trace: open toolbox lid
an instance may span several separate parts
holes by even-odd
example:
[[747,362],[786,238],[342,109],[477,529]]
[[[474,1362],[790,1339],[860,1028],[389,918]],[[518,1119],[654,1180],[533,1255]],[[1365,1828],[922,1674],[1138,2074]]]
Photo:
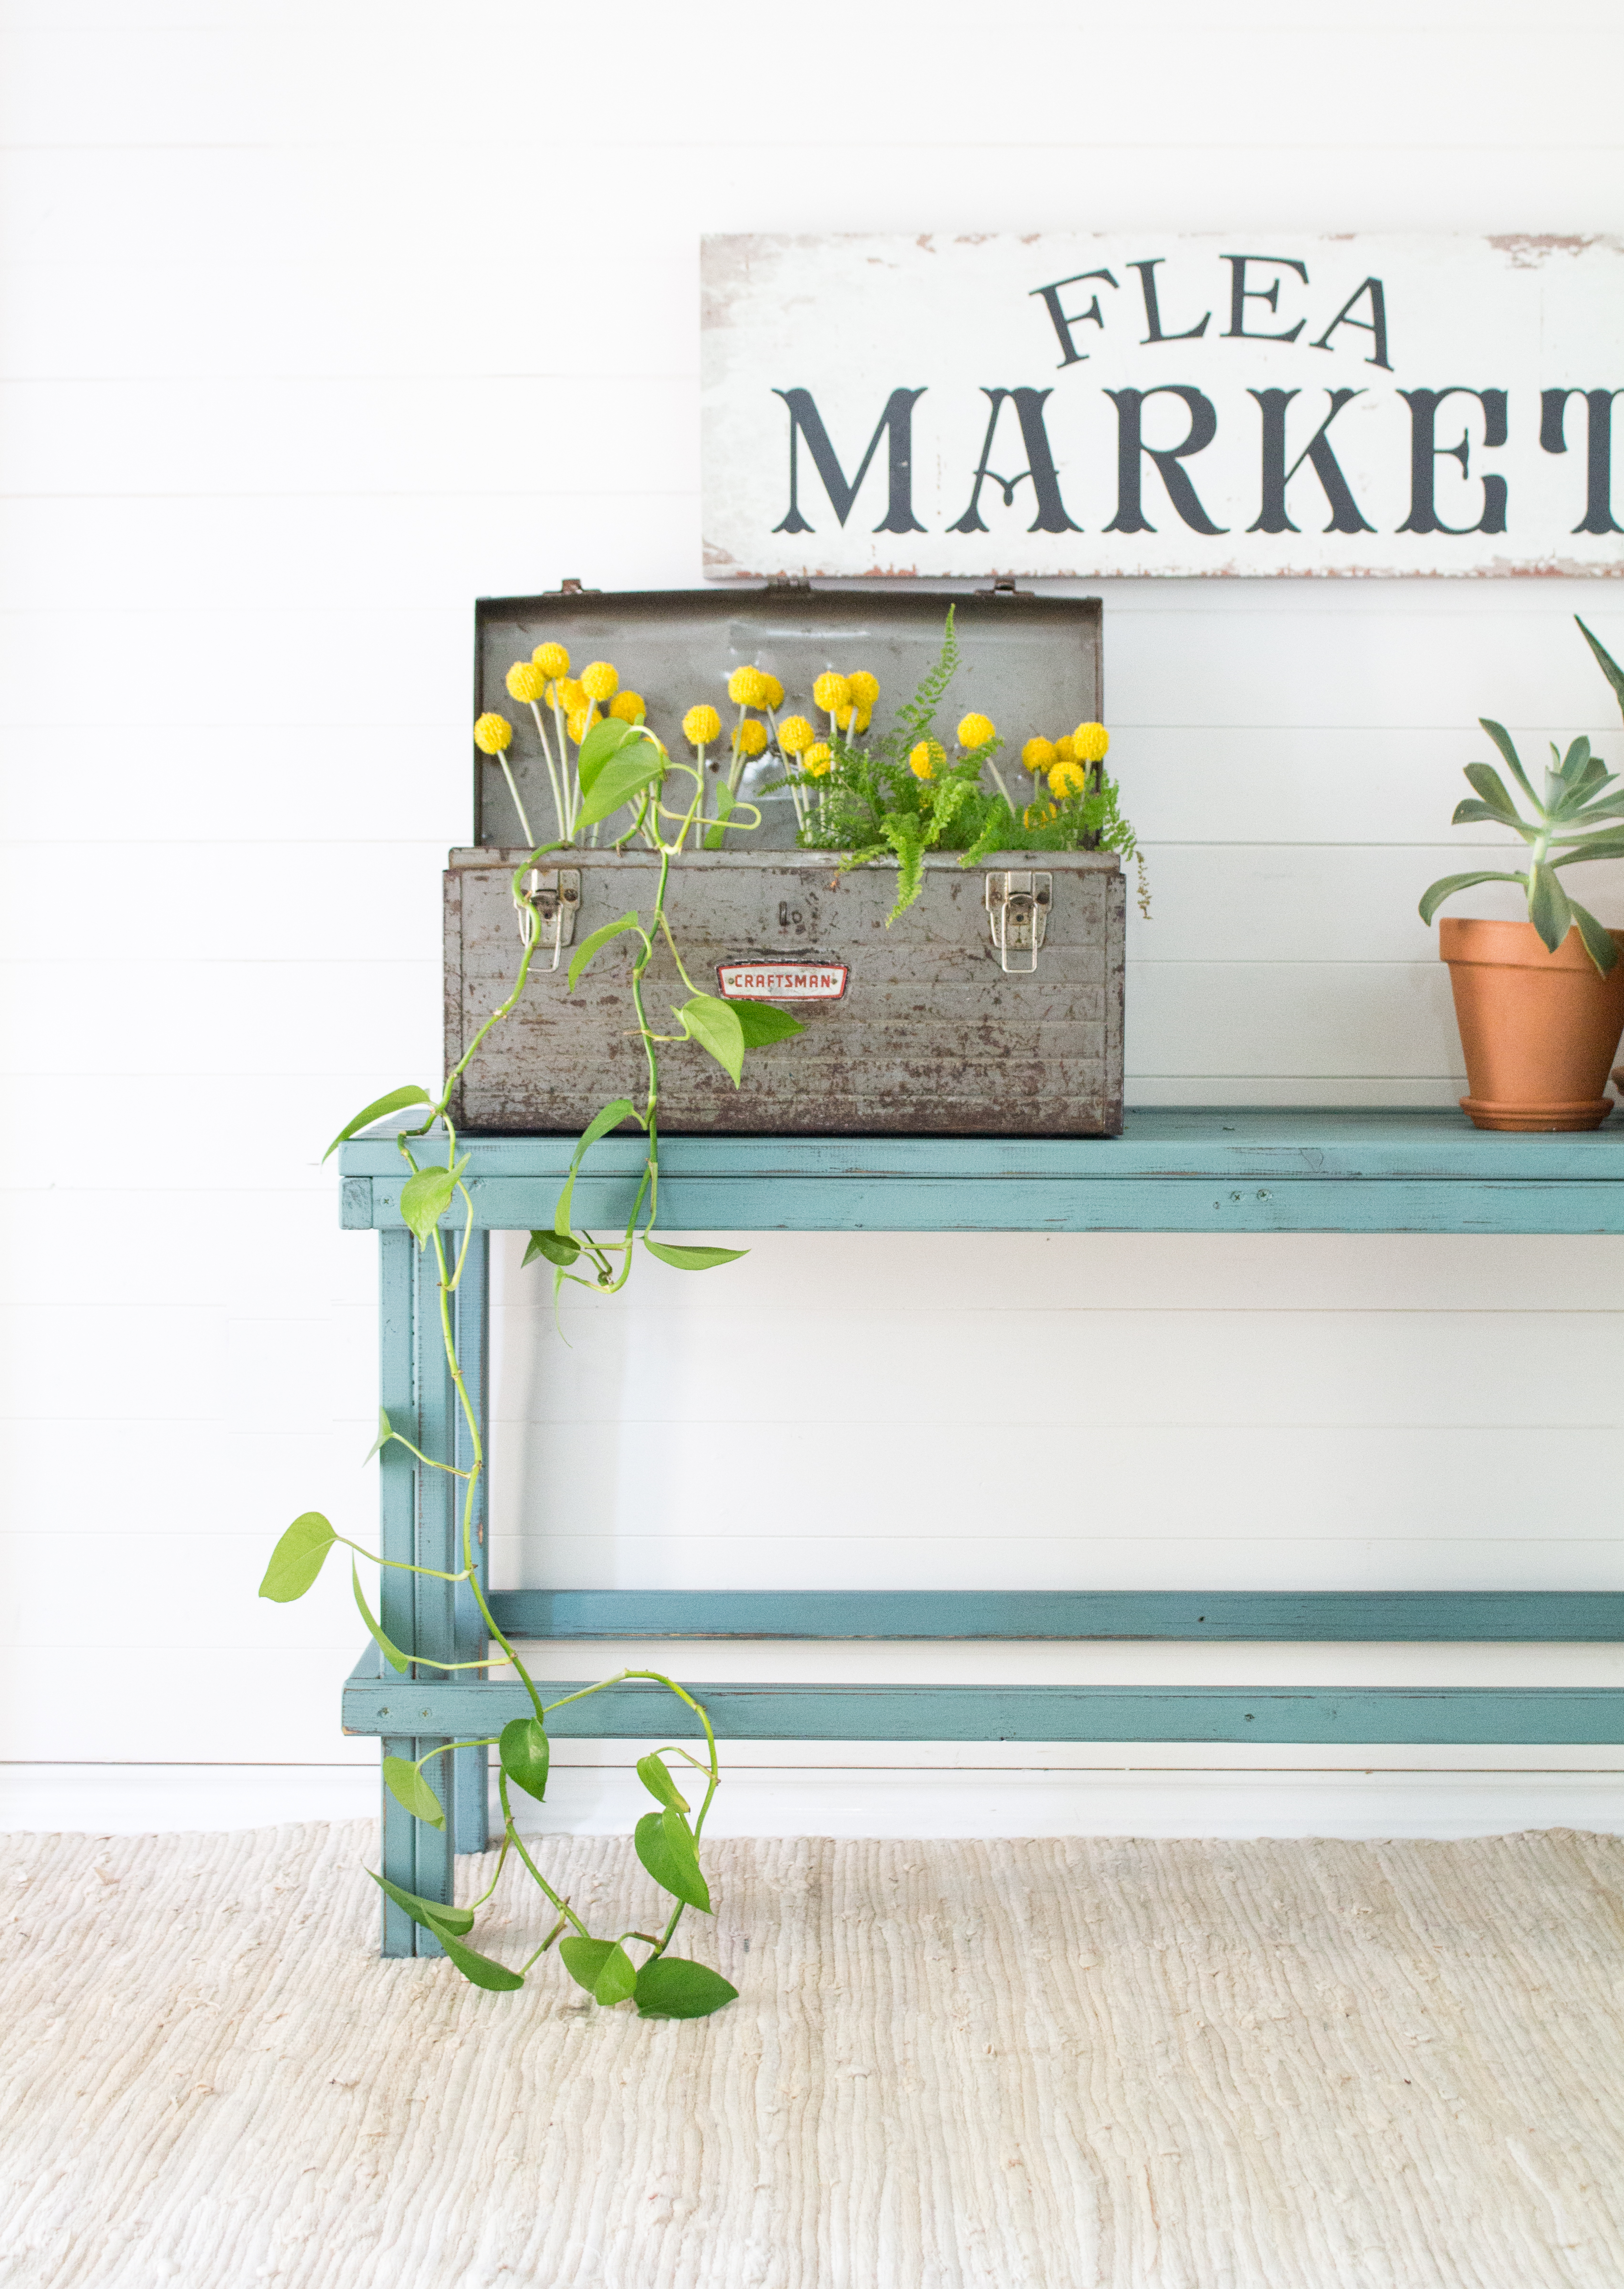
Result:
[[[480,601],[476,607],[474,713],[502,712],[517,726],[508,758],[532,821],[550,817],[545,776],[529,711],[506,694],[506,673],[545,641],[563,643],[576,674],[590,661],[607,658],[647,703],[649,725],[677,753],[683,714],[697,702],[717,706],[727,735],[736,714],[727,698],[727,679],[739,665],[754,664],[776,675],[785,690],[784,712],[820,718],[810,699],[813,680],[826,669],[870,669],[880,681],[872,731],[887,731],[938,658],[948,603],[953,603],[962,659],[938,714],[938,730],[951,738],[952,726],[971,709],[991,718],[1012,760],[1034,733],[1054,738],[1103,715],[1102,604],[1096,596],[1039,596],[1007,584],[975,588],[966,584],[819,586],[799,583],[629,592],[585,590],[570,581],[558,593]],[[475,753],[474,842],[512,847],[524,841],[499,762]],[[793,848],[795,816],[787,794],[762,801],[763,825],[750,835],[755,848]],[[780,768],[769,753],[752,778],[771,779]]]

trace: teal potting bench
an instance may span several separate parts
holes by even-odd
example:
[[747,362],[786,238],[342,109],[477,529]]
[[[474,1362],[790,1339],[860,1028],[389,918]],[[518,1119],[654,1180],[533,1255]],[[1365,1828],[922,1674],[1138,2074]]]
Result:
[[[1130,1113],[1121,1137],[1092,1141],[670,1137],[662,1143],[661,1224],[668,1230],[1624,1234],[1624,1134],[1485,1135],[1455,1113],[1178,1111]],[[723,1591],[577,1590],[497,1591],[491,1605],[504,1630],[529,1639],[1085,1639],[1624,1641],[1624,1592]],[[1624,1742],[1624,1688],[840,1686],[697,1683],[719,1739],[1594,1744]],[[380,1236],[381,1405],[426,1452],[468,1459],[440,1343],[434,1256],[419,1253],[398,1211],[403,1166],[392,1136],[371,1131],[343,1148],[342,1223]],[[482,1421],[488,1403],[488,1233],[550,1225],[573,1139],[462,1137],[477,1228],[455,1303],[458,1349]],[[469,1735],[490,1735],[529,1706],[518,1684],[395,1674],[370,1645],[343,1690],[344,1727],[410,1759]],[[486,1847],[486,1752],[460,1750],[436,1767],[448,1815],[443,1833],[418,1823],[383,1792],[383,1867],[394,1882],[430,1899],[450,1899],[454,1854]],[[382,1455],[382,1551],[386,1557],[458,1570],[453,1481],[393,1446]],[[477,1661],[489,1648],[468,1589],[386,1570],[380,1583],[382,1628],[396,1642],[446,1661]],[[560,1737],[684,1736],[667,1696],[628,1684],[553,1715]],[[594,1148],[574,1197],[577,1224],[602,1230],[625,1225],[641,1140],[610,1138]],[[386,1902],[384,1953],[440,1952],[433,1938]]]

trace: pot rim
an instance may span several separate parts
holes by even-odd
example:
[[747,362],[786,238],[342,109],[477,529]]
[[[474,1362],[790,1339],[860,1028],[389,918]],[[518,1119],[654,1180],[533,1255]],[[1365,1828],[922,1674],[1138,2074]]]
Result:
[[[1615,969],[1604,980],[1596,971],[1575,925],[1555,952],[1547,949],[1532,922],[1469,917],[1444,917],[1439,924],[1439,956],[1448,966],[1479,966],[1588,972],[1600,982],[1611,984],[1619,974]],[[1624,951],[1624,929],[1612,928],[1606,934]]]

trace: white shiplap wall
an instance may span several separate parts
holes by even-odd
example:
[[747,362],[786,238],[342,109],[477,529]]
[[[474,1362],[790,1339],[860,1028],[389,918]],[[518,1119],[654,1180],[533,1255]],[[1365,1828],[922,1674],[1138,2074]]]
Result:
[[[356,1631],[341,1582],[291,1611],[253,1599],[269,1537],[311,1503],[371,1535],[372,1248],[339,1232],[319,1148],[354,1104],[436,1064],[439,865],[466,833],[470,599],[556,584],[689,585],[698,577],[697,245],[704,229],[1596,230],[1624,227],[1616,107],[1624,28],[1604,1],[1316,8],[891,7],[380,5],[378,0],[13,0],[0,7],[0,719],[6,744],[4,1510],[3,1815],[33,1824],[206,1824],[366,1805],[371,1751],[336,1735],[336,1694]],[[498,1561],[510,1581],[1617,1586],[1620,1242],[766,1236],[725,1276],[688,1285],[654,1274],[556,1346],[509,1249],[498,1250]],[[1598,584],[1105,583],[1108,716],[1155,879],[1157,920],[1131,940],[1130,1094],[1137,1102],[1439,1103],[1459,1093],[1446,989],[1413,901],[1458,847],[1444,826],[1483,711],[1532,736],[1606,726],[1602,688],[1570,624],[1576,605],[1624,650],[1624,591]],[[933,1750],[741,1754],[720,1809],[739,1828],[1461,1830],[1564,1821],[1624,1826],[1615,1753],[1292,1751]],[[1598,1648],[695,1649],[687,1672],[1532,1681],[1620,1677],[1602,1649]],[[625,1759],[606,1749],[561,1784],[561,1817],[618,1821]],[[823,1370],[823,1396],[731,1375],[752,1357]]]

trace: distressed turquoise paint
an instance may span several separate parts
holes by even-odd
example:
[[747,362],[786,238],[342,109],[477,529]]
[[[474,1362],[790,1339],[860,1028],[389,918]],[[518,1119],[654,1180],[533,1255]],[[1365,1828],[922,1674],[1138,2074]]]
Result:
[[[671,1230],[1283,1232],[1614,1234],[1624,1231],[1624,1133],[1512,1137],[1479,1133],[1453,1112],[1291,1112],[1214,1110],[1132,1112],[1116,1140],[668,1137],[663,1144],[662,1224]],[[687,1635],[1619,1642],[1624,1634],[1618,1593],[732,1593],[508,1592],[498,1607],[513,1627],[550,1637]],[[720,1686],[703,1688],[721,1738],[1579,1744],[1624,1740],[1624,1691]],[[371,1132],[341,1149],[343,1224],[380,1232],[381,1402],[426,1452],[455,1435],[429,1281],[399,1220],[400,1160],[390,1133]],[[527,1705],[515,1687],[380,1678],[375,1658],[345,1688],[345,1723],[412,1756],[452,1735],[491,1732]],[[481,1233],[549,1223],[573,1138],[464,1137]],[[420,1828],[385,1797],[385,1872],[427,1897],[451,1897],[452,1850],[483,1841],[484,1794],[477,1755],[464,1751],[454,1775],[434,1775],[451,1814],[447,1835]],[[383,1460],[384,1553],[456,1567],[448,1480],[391,1448]],[[482,1651],[467,1595],[384,1573],[383,1625],[397,1640],[461,1659]],[[598,1146],[577,1194],[577,1216],[591,1226],[624,1223],[641,1158],[639,1139],[616,1137]],[[557,1715],[554,1730],[584,1737],[684,1732],[665,1702],[656,1715],[635,1687],[623,1687]],[[476,1240],[458,1336],[482,1416],[486,1375],[484,1240]],[[438,1951],[434,1942],[386,1907],[385,1952]]]
[[1624,1642],[1624,1592],[855,1591],[522,1591],[497,1592],[492,1605],[498,1623],[512,1634],[542,1639],[729,1638],[810,1639],[1082,1639],[1086,1640]]
[[[1432,1113],[1130,1113],[1121,1138],[1009,1140],[667,1138],[662,1144],[662,1223],[673,1230],[954,1230],[1243,1232],[1624,1232],[1624,1134],[1510,1137],[1475,1131],[1462,1115]],[[524,1229],[550,1221],[572,1139],[465,1137],[477,1218],[488,1229]],[[606,1227],[625,1220],[641,1161],[638,1140],[617,1136],[596,1147],[576,1198],[584,1222]],[[392,1143],[370,1137],[344,1147],[344,1173],[370,1178],[370,1215],[380,1230],[398,1221],[401,1168]]]
[[[721,1740],[1243,1743],[1398,1745],[1584,1745],[1624,1743],[1624,1688],[1318,1687],[689,1684]],[[394,1680],[346,1686],[344,1704],[346,1729],[366,1735],[408,1723],[459,1731],[492,1730],[529,1707],[521,1687],[506,1682],[426,1686]],[[559,1738],[695,1737],[700,1728],[657,1688],[619,1686],[553,1712],[548,1727]],[[549,1682],[544,1698],[578,1691],[577,1684]]]
[[[454,1337],[470,1402],[482,1426],[486,1423],[489,1352],[489,1236],[479,1231],[470,1241],[454,1304]],[[454,1849],[458,1853],[483,1852],[488,1845],[488,1751],[473,1748],[456,1751],[455,1824]],[[471,1587],[462,1583],[454,1594],[453,1631],[457,1660],[480,1659],[487,1646],[483,1620]],[[482,1476],[476,1489],[474,1510],[474,1554],[482,1585],[489,1591],[489,1550],[486,1531],[489,1477]],[[462,1470],[472,1467],[474,1450],[461,1406],[455,1408],[453,1459]],[[454,1568],[464,1562],[460,1541],[455,1542]]]
[[[400,1229],[379,1234],[380,1403],[394,1424],[416,1442],[418,1434],[415,1362],[415,1244],[409,1232]],[[391,1444],[380,1455],[380,1552],[387,1559],[410,1563],[415,1548],[415,1464],[402,1448]],[[417,1823],[380,1783],[381,1871],[403,1888],[418,1892]],[[385,1566],[378,1582],[379,1619],[386,1634],[396,1644],[410,1645],[416,1617],[411,1576]],[[413,1955],[417,1926],[384,1895],[381,1899],[382,1951],[387,1957]],[[383,1752],[412,1759],[419,1752],[415,1740],[397,1738],[386,1741]]]

